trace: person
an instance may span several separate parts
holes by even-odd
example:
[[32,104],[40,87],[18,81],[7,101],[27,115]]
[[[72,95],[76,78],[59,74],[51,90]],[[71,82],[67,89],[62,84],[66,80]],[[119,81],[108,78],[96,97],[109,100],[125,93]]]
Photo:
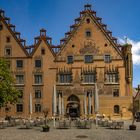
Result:
[[98,123],[100,114],[98,113],[97,112],[95,120],[96,130],[98,127]]

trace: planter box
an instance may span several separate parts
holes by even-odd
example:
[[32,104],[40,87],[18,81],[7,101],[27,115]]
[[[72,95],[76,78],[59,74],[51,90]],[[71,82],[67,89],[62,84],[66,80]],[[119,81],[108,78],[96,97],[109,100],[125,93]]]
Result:
[[130,125],[129,128],[129,130],[136,130],[136,125]]
[[49,129],[51,128],[47,127],[41,127],[43,128],[43,132],[49,132]]

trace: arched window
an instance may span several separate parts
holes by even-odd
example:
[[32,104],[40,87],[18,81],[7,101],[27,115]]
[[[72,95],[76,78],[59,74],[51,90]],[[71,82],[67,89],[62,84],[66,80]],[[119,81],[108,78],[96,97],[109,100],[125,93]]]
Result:
[[72,95],[68,97],[67,101],[78,101],[79,103],[79,98],[77,96],[73,95]]
[[119,114],[120,110],[120,109],[119,105],[115,105],[114,108],[114,113]]

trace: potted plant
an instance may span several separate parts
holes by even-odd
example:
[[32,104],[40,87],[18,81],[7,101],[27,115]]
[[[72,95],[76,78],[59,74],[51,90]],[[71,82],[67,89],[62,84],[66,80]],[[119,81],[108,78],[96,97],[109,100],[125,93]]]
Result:
[[43,109],[43,112],[45,120],[44,123],[46,124],[41,128],[43,128],[43,132],[48,132],[50,128],[48,124],[47,126],[47,118],[49,111],[49,107],[48,109],[47,107]]

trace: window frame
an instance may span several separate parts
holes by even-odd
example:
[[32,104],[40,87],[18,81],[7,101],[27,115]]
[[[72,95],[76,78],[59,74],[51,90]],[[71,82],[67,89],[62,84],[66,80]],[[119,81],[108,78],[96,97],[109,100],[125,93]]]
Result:
[[73,64],[74,60],[74,56],[72,55],[68,55],[67,58],[67,64]]
[[39,89],[35,89],[35,93],[34,91],[35,95],[35,99],[41,99],[42,97],[42,91]]
[[[24,74],[17,74],[15,76],[16,77],[16,84],[24,84]],[[19,79],[17,79],[18,76],[22,76],[22,80],[20,78],[21,78],[21,77],[20,77]],[[20,79],[20,80],[19,79]],[[17,82],[18,81],[18,82]]]
[[[35,68],[41,68],[42,66],[42,60],[40,59],[35,59]],[[39,62],[41,63],[38,63]]]
[[[34,74],[34,84],[37,84],[40,85],[43,84],[43,77],[42,74]],[[39,76],[41,77],[41,80],[39,79]],[[39,81],[39,82],[36,82],[36,81]],[[37,76],[38,76],[38,77]],[[36,79],[37,78],[37,79]],[[41,82],[40,82],[41,81]]]
[[[84,56],[84,61],[85,63],[93,63],[93,55],[86,55]],[[90,60],[87,59],[90,58]],[[91,58],[90,57],[91,57]]]
[[114,83],[118,84],[119,82],[119,74],[120,73],[116,72],[111,73],[113,72],[108,73],[110,72],[106,73],[105,74],[105,78],[106,76],[105,81],[107,83]]
[[[23,68],[23,64],[24,66],[23,61],[22,59],[18,59],[17,61],[16,59],[16,68]],[[18,62],[23,62],[21,64]],[[18,65],[19,64],[21,65]]]
[[18,113],[22,113],[24,108],[23,104],[21,103],[17,103],[16,106],[16,112]]
[[42,111],[42,105],[39,103],[35,103],[35,113],[41,113]]
[[105,54],[104,57],[104,62],[106,63],[110,63],[112,61],[111,56],[110,54]]
[[120,106],[118,105],[114,105],[113,110],[114,108],[114,114],[120,114]]
[[96,73],[94,72],[92,73],[84,73],[83,76],[83,83],[87,83],[88,84],[97,82],[96,81]]
[[64,84],[68,84],[72,82],[72,74],[70,73],[64,74],[66,73],[62,74],[59,74],[59,83]]
[[[4,52],[5,56],[12,56],[12,51],[11,47],[5,47],[5,54]],[[7,54],[8,49],[9,51]],[[10,52],[10,53],[9,54],[9,52]]]
[[86,29],[85,34],[86,37],[89,38],[93,35],[92,34],[91,29]]

